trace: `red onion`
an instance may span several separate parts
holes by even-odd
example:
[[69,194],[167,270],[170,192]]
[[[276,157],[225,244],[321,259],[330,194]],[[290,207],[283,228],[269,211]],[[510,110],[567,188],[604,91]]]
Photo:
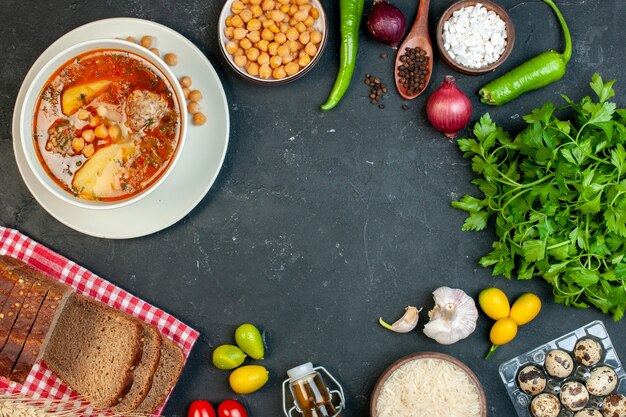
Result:
[[429,120],[433,127],[442,132],[449,138],[454,138],[462,128],[463,129],[469,123],[472,112],[472,106],[470,101],[466,95],[459,89],[456,86],[454,77],[447,75],[441,87],[430,96],[427,103],[426,113]]
[[368,32],[376,39],[391,46],[392,48],[396,49],[404,34],[406,27],[406,19],[402,12],[396,7],[382,0],[375,0],[368,17],[367,26]]

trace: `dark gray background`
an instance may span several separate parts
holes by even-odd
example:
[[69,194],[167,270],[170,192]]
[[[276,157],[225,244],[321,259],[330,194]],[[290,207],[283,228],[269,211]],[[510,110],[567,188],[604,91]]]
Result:
[[[384,98],[385,110],[369,104],[363,75],[371,72],[392,86],[394,51],[362,34],[354,82],[339,107],[325,114],[318,109],[333,85],[338,64],[338,1],[325,1],[331,29],[329,44],[319,64],[306,77],[287,85],[269,88],[254,85],[236,76],[220,55],[216,28],[221,2],[213,0],[0,1],[0,224],[15,228],[144,299],[173,314],[202,333],[165,412],[169,416],[185,416],[190,401],[201,398],[216,402],[234,396],[228,386],[228,373],[216,370],[209,361],[213,347],[233,340],[233,330],[242,322],[252,321],[266,332],[269,351],[263,364],[271,371],[270,383],[258,393],[240,398],[255,417],[281,415],[280,385],[288,368],[306,361],[325,366],[342,381],[349,401],[346,416],[367,416],[371,391],[380,373],[397,358],[418,351],[438,351],[457,356],[476,372],[487,394],[490,416],[511,416],[515,413],[497,373],[498,364],[535,346],[598,318],[604,321],[621,357],[626,360],[624,323],[616,324],[596,310],[574,310],[553,304],[548,284],[491,278],[491,271],[478,266],[477,259],[489,250],[493,233],[462,233],[463,214],[449,207],[450,200],[475,191],[469,183],[472,176],[456,145],[431,128],[425,118],[425,98],[439,86],[445,74],[454,74],[474,103],[474,120],[489,110],[496,121],[512,129],[522,128],[521,116],[548,100],[560,102],[559,93],[565,92],[575,100],[590,93],[588,83],[596,70],[606,79],[619,78],[616,101],[624,108],[626,56],[624,46],[626,10],[625,0],[558,0],[574,37],[574,56],[564,80],[500,108],[488,108],[477,101],[477,89],[495,76],[549,48],[562,49],[562,35],[552,11],[542,1],[501,0],[515,23],[517,43],[507,62],[493,74],[473,78],[454,73],[437,56],[432,81],[425,95],[409,103],[409,111],[401,110],[403,102],[392,87]],[[12,150],[11,123],[13,104],[23,78],[40,53],[59,37],[79,25],[106,17],[129,16],[153,20],[181,32],[203,51],[218,71],[228,97],[231,119],[230,145],[221,174],[205,199],[179,223],[154,235],[128,240],[104,240],[83,235],[55,221],[33,199],[19,175]],[[442,285],[460,287],[475,297],[482,288],[497,284],[513,298],[525,291],[534,291],[545,301],[541,316],[487,362],[481,360],[487,350],[490,321],[481,315],[476,332],[470,338],[448,347],[436,344],[418,331],[403,336],[388,332],[376,323],[380,314],[392,322],[407,304],[423,306],[422,323],[432,305],[431,291]],[[430,17],[431,30],[451,0],[433,0]],[[413,23],[417,0],[394,0]]]

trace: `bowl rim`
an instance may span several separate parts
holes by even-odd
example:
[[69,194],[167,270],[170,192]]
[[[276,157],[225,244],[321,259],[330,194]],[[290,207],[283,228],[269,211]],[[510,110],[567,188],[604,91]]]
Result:
[[[515,43],[515,29],[512,21],[505,8],[496,3],[486,0],[460,0],[449,6],[442,14],[438,22],[436,33],[437,46],[444,61],[455,70],[466,75],[481,75],[492,71],[504,63],[511,53]],[[461,65],[452,59],[448,54],[443,45],[443,26],[450,18],[454,12],[464,7],[474,6],[479,3],[489,11],[493,11],[505,22],[505,26],[507,33],[507,44],[504,51],[497,61],[482,68],[472,68]]]
[[218,34],[218,40],[223,57],[236,74],[245,79],[259,85],[282,85],[297,80],[309,72],[319,61],[327,45],[328,21],[327,15],[322,3],[320,0],[311,0],[311,3],[315,3],[320,15],[318,19],[322,21],[323,30],[322,31],[322,38],[316,54],[308,65],[293,75],[280,79],[263,79],[249,74],[243,69],[235,64],[231,55],[225,50],[225,45],[228,40],[224,35],[225,21],[227,17],[227,13],[230,13],[230,5],[236,0],[225,0],[219,15],[217,28]]
[[412,361],[424,359],[437,359],[449,362],[461,368],[472,381],[475,385],[478,391],[481,405],[481,417],[487,417],[487,402],[483,387],[479,380],[472,370],[464,363],[455,357],[439,352],[417,352],[400,358],[394,362],[381,374],[376,383],[372,392],[370,403],[370,417],[377,417],[376,409],[379,397],[383,386],[391,375],[400,367]]
[[[64,201],[78,207],[97,210],[119,208],[136,202],[148,195],[164,182],[179,160],[185,143],[188,123],[188,112],[184,99],[184,93],[176,76],[166,63],[157,55],[141,46],[123,39],[104,38],[94,39],[79,42],[59,52],[42,67],[37,73],[26,91],[20,112],[20,140],[24,149],[25,157],[30,169],[41,184],[54,195]],[[80,199],[62,188],[47,173],[39,160],[33,141],[32,128],[35,109],[29,106],[29,97],[38,96],[52,74],[63,65],[71,60],[73,54],[81,54],[98,50],[116,50],[132,53],[139,56],[152,64],[168,82],[171,86],[178,105],[181,118],[179,133],[179,141],[176,151],[163,174],[152,184],[137,194],[125,199],[106,202]]]

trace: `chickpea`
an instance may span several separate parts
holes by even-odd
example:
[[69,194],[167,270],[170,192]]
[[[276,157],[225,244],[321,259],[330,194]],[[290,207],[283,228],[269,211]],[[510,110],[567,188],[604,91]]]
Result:
[[108,137],[108,129],[102,124],[95,128],[94,133],[95,137],[101,139]]
[[284,45],[279,46],[279,47],[277,50],[277,55],[283,57],[284,57],[290,54],[291,51],[290,50],[288,46],[283,44]]
[[247,59],[245,55],[238,55],[240,56],[235,56],[234,59],[235,64],[240,67],[244,67],[246,65],[247,61]]
[[289,4],[290,0],[278,0],[278,3],[282,5],[281,7],[285,7],[284,6]]
[[160,56],[160,51],[156,48],[150,48],[149,50],[154,54],[158,56]]
[[245,50],[246,50],[252,47],[252,43],[249,38],[244,38],[240,40],[239,46]]
[[277,55],[277,50],[280,45],[276,42],[272,42],[268,45],[268,49],[269,55],[273,56]]
[[236,1],[234,1],[231,6],[231,10],[234,14],[238,14],[244,10],[245,8],[245,6],[243,2],[238,0]]
[[95,149],[93,144],[89,143],[90,144],[85,145],[82,151],[82,154],[87,158],[91,157],[93,154]]
[[226,27],[224,30],[224,35],[230,39],[232,39],[234,36],[234,28],[232,27]]
[[294,27],[291,27],[287,30],[286,35],[287,39],[291,40],[295,40],[298,39],[299,33]]
[[317,47],[314,43],[310,42],[305,46],[305,48],[304,49],[307,54],[312,57],[317,53]]
[[290,52],[296,52],[303,48],[303,46],[300,42],[296,41],[288,41],[287,44],[288,47]]
[[199,103],[191,101],[188,105],[187,108],[188,112],[191,114],[195,114],[200,111],[201,108]]
[[246,28],[250,31],[259,31],[261,28],[261,23],[258,19],[254,18],[247,22],[247,24]]
[[256,47],[261,51],[266,52],[268,49],[269,42],[267,40],[261,39],[263,40],[258,41]]
[[289,76],[296,74],[300,69],[299,64],[295,62],[288,62],[284,67],[286,74]]
[[305,45],[309,43],[311,40],[310,33],[306,31],[304,32],[302,32],[299,36],[299,42]]
[[309,0],[296,0],[296,4],[299,5],[304,5],[308,4]]
[[146,35],[148,36],[143,36],[140,40],[140,45],[144,47],[145,48],[150,48],[152,45],[153,40],[152,36]]
[[89,119],[89,126],[93,128],[94,128],[103,122],[101,118],[97,116],[94,116]]
[[299,5],[299,9],[302,10],[306,10],[309,14],[312,7],[312,5],[311,5],[307,3]]
[[245,54],[243,49],[239,47],[238,47],[234,54],[232,55],[235,56],[241,56]]
[[286,77],[286,72],[283,66],[279,66],[272,71],[272,74],[273,78],[277,79],[281,79]]
[[289,25],[293,27],[295,27],[298,22],[295,18],[291,18],[289,22]]
[[233,39],[237,40],[241,40],[242,39],[246,36],[248,32],[246,29],[242,28],[235,28],[233,32]]
[[322,39],[322,33],[316,30],[312,32],[311,31],[310,40],[315,44],[320,43]]
[[250,0],[250,3],[253,5],[260,5],[262,0]]
[[271,25],[269,28],[270,32],[271,31],[275,34],[281,33],[280,32],[280,28],[275,24]]
[[290,8],[288,4],[284,4],[278,9],[285,14],[288,14],[290,9]]
[[262,27],[264,28],[268,28],[273,25],[275,25],[275,22],[271,19],[266,19],[262,21]]
[[269,65],[267,64],[262,64],[259,69],[259,77],[263,79],[269,79],[271,75],[272,71]]
[[279,28],[281,33],[286,34],[290,27],[288,24],[282,23]]
[[282,61],[283,65],[285,65],[293,61],[294,60],[294,56],[290,53],[288,53],[284,56],[282,56]]
[[[184,76],[180,79],[180,83],[182,87],[184,87],[188,88],[192,85],[192,81],[190,77],[188,76]],[[227,49],[228,52],[228,47]],[[228,42],[227,45],[228,46]]]
[[52,150],[54,146],[50,140],[49,139],[46,143],[45,147],[47,151],[52,151]]
[[277,33],[274,38],[274,41],[282,45],[283,44],[287,41],[287,38],[285,34],[283,33]]
[[231,27],[232,25],[232,16],[228,16],[225,21],[225,23],[227,27]]
[[285,15],[282,11],[278,10],[272,10],[270,13],[270,18],[276,22],[281,22],[285,19]]
[[[194,90],[190,92],[189,96],[189,100],[194,101],[192,102],[197,102],[201,100],[203,96],[202,97],[202,93],[198,90]],[[240,65],[242,66],[246,65],[244,64],[245,65]]]
[[255,17],[253,16],[253,12],[249,9],[244,9],[239,15],[245,24]]
[[251,47],[253,48],[249,48],[246,52],[246,56],[249,61],[256,61],[258,58],[260,54],[260,52],[257,48]]
[[314,19],[318,19],[320,15],[319,14],[319,10],[317,8],[313,8],[310,10],[310,14]]
[[77,118],[84,121],[89,119],[91,117],[91,113],[87,110],[83,109],[80,109],[77,114]]
[[236,15],[232,17],[231,22],[232,26],[236,28],[240,28],[244,27],[244,22],[240,16],[238,15]]
[[88,130],[84,130],[81,135],[82,137],[85,141],[90,143],[91,142],[95,139],[95,135],[93,130],[91,129],[86,129]]
[[301,52],[299,56],[298,63],[301,67],[305,67],[310,63],[311,59],[311,57],[307,54],[305,52]]
[[294,26],[298,33],[302,33],[306,31],[307,27],[306,26],[303,22],[299,22]]
[[304,21],[309,15],[308,11],[304,10],[298,10],[293,16],[293,18],[300,22]]
[[259,74],[259,65],[255,62],[250,62],[247,68],[246,69],[247,73],[252,76],[258,76]]
[[72,146],[73,150],[77,153],[80,153],[83,149],[85,145],[85,142],[83,138],[81,137],[75,137],[72,141]]
[[304,20],[303,24],[304,23],[306,27],[310,27],[314,25],[315,21],[315,18],[311,17],[313,16],[309,16]]
[[259,56],[257,60],[258,64],[262,66],[263,65],[268,65],[269,63],[270,57],[268,53],[266,52],[262,52]]
[[177,65],[178,62],[177,55],[173,53],[166,53],[163,58],[166,64],[170,66],[174,66]]
[[274,38],[274,33],[270,30],[266,28],[261,32],[261,38],[268,41],[272,41]]
[[257,31],[253,31],[249,32],[246,36],[251,42],[256,43],[260,41],[261,39],[260,33],[257,29]]
[[263,0],[261,6],[264,11],[269,11],[274,9],[275,7],[275,2],[272,0]]
[[207,120],[206,116],[203,113],[199,112],[195,114],[194,115],[192,121],[194,125],[200,126],[205,124]]
[[288,11],[289,16],[293,17],[293,15],[300,9],[296,6],[298,5],[291,5],[290,8],[289,13]]
[[190,93],[190,89],[186,87],[182,88],[184,95],[185,99],[188,99]]
[[136,39],[134,37],[130,36],[128,36],[125,40],[129,42],[136,43],[137,43]]
[[115,141],[121,137],[121,130],[119,126],[117,125],[113,125],[109,127],[108,132],[110,138]]
[[282,65],[282,57],[277,55],[276,56],[272,56],[270,59],[270,67],[274,69]]
[[[238,48],[238,43],[232,41],[228,41],[227,43],[226,41],[225,47],[226,51],[231,54],[235,54],[234,53]],[[182,86],[182,81],[181,84]]]
[[262,16],[263,15],[263,11],[261,7],[257,5],[253,5],[250,9],[252,11],[253,15],[254,18],[258,18]]

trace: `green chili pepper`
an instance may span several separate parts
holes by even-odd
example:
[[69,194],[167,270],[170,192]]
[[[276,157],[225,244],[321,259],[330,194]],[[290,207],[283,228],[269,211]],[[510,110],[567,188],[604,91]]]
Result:
[[329,110],[335,107],[339,102],[348,88],[351,81],[355,66],[358,44],[358,35],[364,4],[364,0],[340,0],[340,29],[341,35],[340,58],[340,65],[336,81],[332,90],[326,102],[321,107],[322,110]]
[[565,37],[565,48],[562,54],[552,50],[543,53],[520,65],[504,75],[492,81],[478,91],[483,103],[496,106],[504,104],[527,92],[535,90],[557,81],[566,74],[566,65],[572,56],[572,42],[568,27],[560,11],[552,0],[542,0],[553,9],[558,18]]

